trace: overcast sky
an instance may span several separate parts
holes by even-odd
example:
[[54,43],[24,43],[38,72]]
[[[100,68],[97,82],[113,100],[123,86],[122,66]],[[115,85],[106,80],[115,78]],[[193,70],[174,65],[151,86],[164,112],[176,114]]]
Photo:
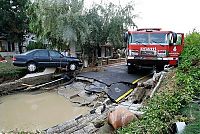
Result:
[[[193,30],[194,28],[200,31],[200,14],[199,16],[200,10],[200,0],[135,0],[135,13],[139,14],[139,17],[135,19],[135,21],[139,28],[143,28],[147,27],[154,28],[161,28],[164,30],[171,30],[175,32],[181,32],[188,33],[188,32]],[[86,4],[86,6],[91,6],[93,2],[91,1],[95,1],[96,3],[100,3],[101,1],[105,2],[109,2],[110,1],[116,4],[120,3],[122,4],[127,1],[130,1],[128,0],[85,0]]]

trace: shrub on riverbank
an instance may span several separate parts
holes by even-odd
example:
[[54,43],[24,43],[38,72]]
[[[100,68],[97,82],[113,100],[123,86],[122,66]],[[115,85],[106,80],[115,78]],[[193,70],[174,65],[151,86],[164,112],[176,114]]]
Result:
[[[182,56],[182,64],[178,67],[177,78],[177,82],[180,88],[184,88],[191,96],[195,101],[200,102],[200,33],[194,31],[194,32],[186,36],[185,44],[187,45],[184,52]],[[193,102],[183,109],[182,110],[182,114],[190,119],[192,119],[191,120],[186,127],[186,128],[183,133],[186,134],[191,133],[189,134],[193,134],[200,133],[200,116],[199,111],[200,111],[199,107],[200,105],[197,103],[195,103]]]
[[172,84],[172,90],[167,90],[167,89],[160,93],[157,93],[153,98],[149,100],[145,109],[144,110],[145,114],[143,115],[142,119],[135,122],[130,123],[127,127],[119,129],[117,133],[132,133],[136,134],[147,133],[155,134],[160,133],[170,133],[172,125],[175,121],[186,119],[179,116],[177,116],[181,114],[181,109],[189,104],[193,98],[199,96],[200,86],[200,41],[200,33],[194,32],[186,36],[185,41],[186,47],[185,45],[184,51],[181,56],[181,61],[176,73],[175,78],[169,79],[169,81],[174,81],[174,87]]

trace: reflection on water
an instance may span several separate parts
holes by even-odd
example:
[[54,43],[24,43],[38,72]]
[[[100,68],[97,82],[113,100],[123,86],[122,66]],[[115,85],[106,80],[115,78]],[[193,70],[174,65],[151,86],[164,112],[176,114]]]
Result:
[[20,130],[28,131],[43,130],[45,129],[66,121],[72,119],[78,115],[87,113],[90,110],[86,107],[76,107],[70,102],[63,97],[54,92],[48,92],[50,93],[45,92],[47,93],[35,94],[37,95],[25,94],[19,94],[7,96],[0,98],[0,132],[3,131],[8,131],[17,129]]

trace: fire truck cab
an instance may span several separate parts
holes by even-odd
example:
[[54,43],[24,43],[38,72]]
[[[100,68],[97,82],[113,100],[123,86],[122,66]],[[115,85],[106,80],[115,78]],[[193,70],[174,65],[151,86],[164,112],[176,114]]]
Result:
[[184,34],[182,33],[177,33],[170,31],[163,31],[159,28],[141,28],[143,29],[138,29],[135,31],[129,31],[125,33],[124,38],[125,43],[126,41],[127,47],[127,59],[128,73],[132,73],[135,70],[140,67],[150,67],[163,68],[165,64],[166,65],[169,65],[174,66],[178,65],[179,57],[183,49],[184,43]]

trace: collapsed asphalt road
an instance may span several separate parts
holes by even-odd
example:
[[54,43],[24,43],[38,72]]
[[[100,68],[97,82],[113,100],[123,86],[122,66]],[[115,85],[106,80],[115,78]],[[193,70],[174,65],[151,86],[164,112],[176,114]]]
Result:
[[116,64],[118,65],[107,66],[109,67],[104,67],[103,71],[97,72],[88,72],[79,74],[77,77],[82,77],[92,79],[94,79],[96,82],[90,86],[91,87],[85,89],[85,90],[93,92],[100,92],[105,91],[110,99],[114,102],[118,102],[134,90],[134,89],[137,85],[137,81],[142,78],[151,74],[151,70],[139,70],[138,73],[132,74],[128,74],[127,71],[127,66],[124,64]]
[[140,70],[136,73],[132,74],[128,74],[127,71],[127,67],[125,63],[121,64],[117,64],[112,66],[104,67],[104,71],[96,72],[87,72],[79,74],[78,76],[81,76],[94,79],[106,84],[106,85],[110,85],[114,83],[122,82],[126,82],[131,83],[136,80],[151,73],[151,70],[146,70],[148,69],[142,70]]
[[[126,65],[118,65],[120,64],[112,66],[106,67],[98,72],[90,72],[82,73],[77,76],[72,83],[62,86],[57,89],[59,95],[63,96],[72,103],[77,106],[88,106],[91,110],[88,114],[79,116],[73,119],[44,130],[47,134],[60,133],[74,133],[72,134],[79,133],[95,133],[106,127],[106,123],[105,121],[110,111],[113,111],[117,107],[125,107],[133,113],[139,117],[143,113],[139,110],[143,105],[138,103],[141,95],[144,99],[146,89],[135,90],[137,85],[131,83],[151,73],[151,70],[142,71],[136,74],[128,74],[127,71]],[[125,97],[130,93],[130,100]],[[142,91],[142,94],[138,93]]]

